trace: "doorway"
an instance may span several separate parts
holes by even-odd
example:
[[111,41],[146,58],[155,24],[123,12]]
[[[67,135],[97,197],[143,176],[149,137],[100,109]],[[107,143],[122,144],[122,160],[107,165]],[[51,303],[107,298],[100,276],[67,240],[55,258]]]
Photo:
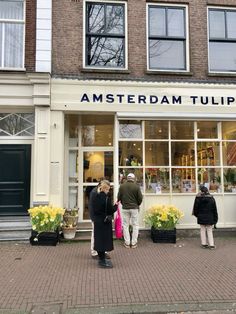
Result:
[[28,213],[27,211],[30,206],[30,185],[31,163],[31,145],[27,144],[25,145],[21,144],[19,145],[0,145],[0,216],[16,216],[27,215]]

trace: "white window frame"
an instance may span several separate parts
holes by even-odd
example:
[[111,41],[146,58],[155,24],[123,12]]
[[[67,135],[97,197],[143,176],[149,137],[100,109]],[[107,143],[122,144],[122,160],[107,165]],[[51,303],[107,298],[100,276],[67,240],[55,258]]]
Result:
[[232,10],[236,12],[236,7],[232,7],[212,6],[208,6],[207,9],[207,33],[208,39],[207,37],[208,43],[208,72],[214,74],[214,73],[221,74],[236,74],[236,71],[219,71],[211,70],[210,67],[210,56],[209,51],[210,51],[209,47],[210,39],[210,34],[209,15],[209,11],[210,9],[223,10]]
[[[147,3],[146,6],[146,37],[147,65],[147,70],[153,72],[178,72],[185,73],[190,71],[190,63],[189,44],[189,19],[188,6],[183,4],[179,4],[161,3],[158,4],[154,3]],[[177,69],[156,69],[150,68],[149,55],[149,6],[170,7],[177,7],[184,8],[185,10],[185,23],[186,28],[185,30],[186,34],[186,38],[185,57],[186,68],[185,70]]]
[[[83,68],[86,69],[95,69],[105,71],[113,70],[117,71],[121,71],[128,70],[128,30],[127,9],[127,4],[125,1],[121,1],[101,0],[84,0],[83,5]],[[121,68],[116,67],[112,67],[90,66],[86,65],[86,14],[86,4],[90,2],[99,3],[121,4],[124,5],[125,10],[124,14],[125,14],[124,20],[125,24],[125,40],[124,38],[125,44],[125,50],[124,48],[125,59],[124,57],[125,66]]]
[[[4,25],[6,23],[23,24],[24,25],[23,30],[23,41],[22,46],[23,44],[22,62],[22,67],[18,68],[19,67],[4,67],[4,54],[5,48],[3,43],[2,48],[2,60],[0,60],[0,70],[11,70],[24,71],[25,69],[24,58],[25,60],[25,29],[26,13],[26,9],[25,0],[24,0],[20,2],[23,2],[23,18],[22,20],[4,19],[0,19],[0,23],[1,23]],[[2,42],[4,42],[5,37],[4,34],[4,27],[3,30]],[[11,0],[13,1],[15,0]]]

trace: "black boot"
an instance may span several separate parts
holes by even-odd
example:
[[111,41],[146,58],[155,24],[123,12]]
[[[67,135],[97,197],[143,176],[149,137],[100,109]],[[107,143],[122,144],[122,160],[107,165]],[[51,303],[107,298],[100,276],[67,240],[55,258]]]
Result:
[[113,266],[111,261],[110,260],[102,259],[98,261],[98,266],[102,268],[112,268]]

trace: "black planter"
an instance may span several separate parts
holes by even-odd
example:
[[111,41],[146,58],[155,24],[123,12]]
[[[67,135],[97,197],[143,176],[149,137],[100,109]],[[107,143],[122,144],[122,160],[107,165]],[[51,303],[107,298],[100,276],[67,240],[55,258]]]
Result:
[[31,232],[30,243],[32,245],[52,246],[56,246],[59,241],[59,233],[58,231],[52,232],[43,232],[39,233],[36,231],[32,230]]
[[155,229],[153,226],[151,229],[151,237],[154,243],[176,243],[176,228],[169,230],[165,230]]

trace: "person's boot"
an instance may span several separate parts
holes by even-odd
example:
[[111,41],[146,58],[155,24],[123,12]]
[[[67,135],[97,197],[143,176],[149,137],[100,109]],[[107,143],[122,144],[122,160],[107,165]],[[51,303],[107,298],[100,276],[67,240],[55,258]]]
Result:
[[110,260],[102,259],[104,260],[99,260],[98,265],[99,267],[104,268],[112,268],[113,266],[111,261]]

